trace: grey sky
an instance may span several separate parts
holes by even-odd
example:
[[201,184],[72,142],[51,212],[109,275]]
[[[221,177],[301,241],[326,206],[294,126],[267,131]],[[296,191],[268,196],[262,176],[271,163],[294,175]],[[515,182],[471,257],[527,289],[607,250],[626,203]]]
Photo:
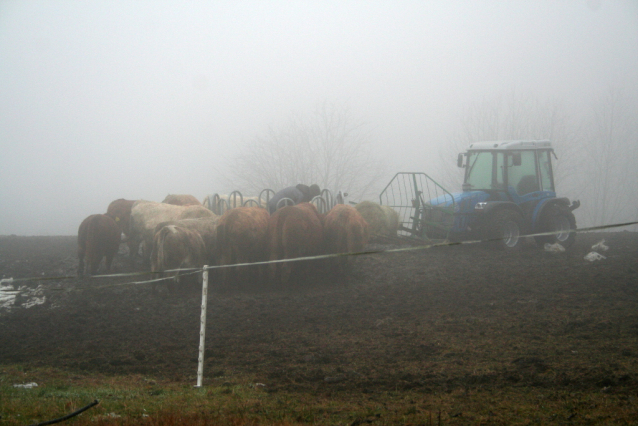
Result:
[[322,100],[347,104],[353,114],[366,120],[378,150],[386,155],[391,171],[430,171],[439,160],[438,147],[445,142],[465,105],[488,96],[513,90],[560,99],[576,110],[610,85],[638,91],[638,1],[446,1],[380,2],[348,1],[323,2],[245,1],[212,2],[0,1],[0,143],[3,151],[0,172],[0,234],[36,235],[75,234],[80,221],[91,213],[104,213],[109,202],[117,198],[161,200],[169,193],[190,193],[201,199],[207,194],[225,191],[220,174],[241,145],[272,126],[284,124],[293,113],[304,115]]

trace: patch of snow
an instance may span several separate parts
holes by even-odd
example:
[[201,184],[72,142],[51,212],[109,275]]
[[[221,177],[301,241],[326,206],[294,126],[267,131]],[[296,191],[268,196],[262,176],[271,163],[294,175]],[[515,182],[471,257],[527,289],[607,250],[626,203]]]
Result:
[[563,252],[566,250],[565,249],[561,244],[557,243],[552,244],[548,243],[545,243],[544,248],[544,250],[548,252],[557,253]]
[[11,277],[10,281],[3,279],[0,283],[0,309],[4,308],[8,308],[13,306],[16,297],[20,290],[14,290],[14,287],[11,285],[2,285],[6,282],[9,283],[13,280]]
[[31,383],[21,384],[14,384],[13,387],[16,388],[21,388],[30,389],[38,386],[38,384],[34,382],[29,382]]
[[21,305],[25,308],[30,308],[34,306],[42,304],[46,301],[46,297],[44,294],[44,289],[42,286],[38,286],[36,289],[29,291],[27,295],[27,300]]
[[592,262],[598,260],[606,259],[606,257],[594,251],[592,251],[585,256],[584,259],[589,261]]
[[[27,286],[22,286],[16,291],[13,285],[0,285],[0,312],[4,310],[8,311],[14,308],[19,307],[28,308],[45,303],[46,297],[44,294],[44,286],[39,286],[34,289],[30,288]],[[4,279],[0,284],[11,283],[14,279]]]
[[605,242],[605,240],[603,238],[602,240],[591,247],[591,250],[599,252],[606,251],[610,248],[608,246],[604,244]]

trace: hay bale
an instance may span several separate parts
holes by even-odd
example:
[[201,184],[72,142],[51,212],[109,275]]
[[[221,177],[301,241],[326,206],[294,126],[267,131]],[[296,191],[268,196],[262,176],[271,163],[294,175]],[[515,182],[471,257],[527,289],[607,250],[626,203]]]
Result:
[[363,217],[369,225],[369,231],[372,236],[377,235],[387,237],[396,237],[399,225],[399,217],[397,212],[391,208],[371,201],[364,201],[355,205],[355,208]]
[[202,205],[197,198],[192,195],[188,194],[168,194],[162,203],[181,206],[198,205]]

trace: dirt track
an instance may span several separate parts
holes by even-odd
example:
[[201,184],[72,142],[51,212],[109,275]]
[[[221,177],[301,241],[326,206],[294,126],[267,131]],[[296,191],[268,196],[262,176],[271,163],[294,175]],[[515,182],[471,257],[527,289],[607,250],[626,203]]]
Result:
[[[579,235],[575,246],[566,253],[554,254],[540,250],[529,240],[519,254],[498,253],[479,246],[456,246],[419,251],[357,257],[348,277],[332,278],[319,270],[285,288],[265,288],[255,285],[240,289],[212,290],[209,299],[205,380],[233,381],[234,376],[252,377],[273,392],[279,389],[316,391],[355,390],[370,394],[389,389],[452,390],[456,388],[526,386],[592,389],[635,396],[638,387],[638,234],[627,232]],[[199,334],[200,298],[154,295],[149,285],[102,287],[107,284],[124,283],[131,278],[48,281],[29,283],[33,288],[41,284],[48,299],[43,305],[0,312],[0,362],[116,374],[137,373],[159,378],[195,383]],[[0,277],[56,276],[75,273],[75,237],[10,237],[0,237]],[[593,244],[604,238],[609,249],[604,260],[589,262],[583,259]],[[130,271],[124,258],[115,261],[115,272]]]

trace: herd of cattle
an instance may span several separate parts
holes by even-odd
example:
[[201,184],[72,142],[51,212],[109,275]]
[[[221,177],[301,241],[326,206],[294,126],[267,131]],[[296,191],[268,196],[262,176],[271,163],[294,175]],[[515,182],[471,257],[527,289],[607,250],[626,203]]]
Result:
[[[259,206],[243,206],[229,209],[221,215],[215,214],[191,195],[170,195],[162,202],[118,199],[110,203],[105,214],[95,214],[86,218],[79,227],[78,238],[79,276],[85,273],[96,274],[103,257],[107,274],[121,243],[127,243],[131,260],[134,264],[136,256],[141,255],[145,265],[149,264],[153,273],[163,275],[165,271],[183,268],[200,268],[205,265],[229,265],[287,259],[324,254],[357,252],[363,250],[370,237],[375,235],[396,236],[400,218],[394,210],[366,200],[354,206],[337,204],[325,214],[320,214],[314,204],[306,202],[282,207],[270,214],[266,208]],[[274,262],[259,270],[260,277],[286,283],[295,269],[304,267],[298,262]],[[220,278],[223,283],[247,279],[245,267],[220,268]],[[331,265],[338,271],[343,271],[348,263],[349,256],[338,256],[331,260]],[[173,272],[174,280],[168,289],[174,289],[180,278],[177,272]]]

